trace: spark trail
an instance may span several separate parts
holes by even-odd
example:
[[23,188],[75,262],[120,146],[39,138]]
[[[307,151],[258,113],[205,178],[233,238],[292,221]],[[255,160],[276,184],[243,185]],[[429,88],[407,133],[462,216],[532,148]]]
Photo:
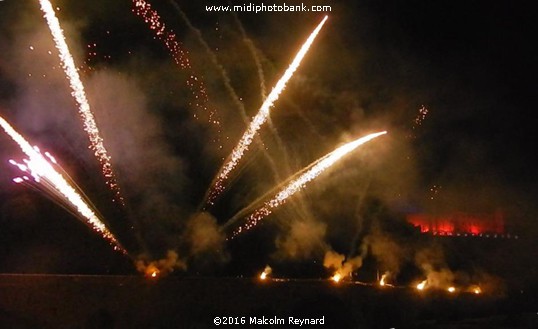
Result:
[[[187,26],[196,36],[211,60],[212,63],[219,73],[227,91],[233,101],[238,108],[243,119],[246,125],[249,123],[245,108],[240,98],[232,85],[232,82],[223,66],[219,61],[215,53],[204,39],[202,32],[193,25],[185,13],[175,1],[171,0],[170,2],[179,14]],[[254,138],[259,148],[270,165],[273,171],[276,181],[280,180],[277,169],[277,165],[273,159],[268,153],[259,135],[255,135]]]
[[[134,7],[133,11],[137,16],[141,17],[144,21],[154,33],[156,38],[164,43],[173,58],[174,62],[183,70],[187,71],[189,77],[186,82],[194,100],[194,106],[197,111],[207,113],[208,117],[208,123],[213,126],[217,133],[217,139],[214,141],[218,143],[219,148],[222,148],[220,139],[221,131],[221,123],[216,111],[208,106],[209,99],[203,81],[197,77],[194,73],[186,50],[184,50],[181,44],[177,39],[175,33],[167,28],[157,11],[152,8],[151,4],[144,0],[132,0]],[[199,118],[196,114],[194,118]]]
[[[22,171],[29,174],[37,184],[41,184],[47,192],[51,194],[54,199],[62,201],[75,216],[93,230],[98,233],[113,246],[115,250],[127,255],[127,252],[108,229],[101,219],[97,216],[96,212],[82,196],[72,184],[68,183],[67,179],[55,170],[52,164],[56,162],[53,157],[45,153],[50,162],[43,155],[37,148],[33,147],[4,119],[0,116],[0,125],[4,130],[18,145],[28,158],[24,160],[24,165],[11,160],[10,163],[16,166]],[[15,178],[13,182],[20,183],[30,180],[27,175],[22,178]]]
[[84,87],[65,39],[63,31],[49,0],[40,0],[41,9],[47,22],[57,48],[64,72],[68,78],[70,86],[72,90],[72,95],[75,99],[78,105],[79,113],[83,122],[83,126],[85,131],[88,135],[90,142],[90,146],[101,165],[102,171],[105,178],[105,182],[114,193],[114,200],[124,205],[124,201],[111,164],[111,158],[108,154],[97,126],[95,120],[85,93]]
[[242,137],[229,156],[224,164],[219,171],[206,194],[205,201],[206,205],[213,205],[216,198],[226,189],[225,184],[229,177],[229,174],[234,170],[246,151],[247,151],[254,137],[257,133],[262,125],[266,122],[270,114],[270,110],[289,80],[297,69],[321,29],[328,18],[326,15],[323,20],[318,25],[301,48],[288,68],[267,97],[256,115]]
[[253,58],[257,71],[260,82],[260,90],[262,102],[265,99],[266,95],[265,76],[262,64],[259,57],[257,53],[258,52],[253,42],[247,35],[247,34],[235,12],[232,12],[232,15],[238,27],[241,34],[243,40],[245,44],[249,50]]
[[[266,202],[259,208],[250,214],[244,224],[232,231],[232,239],[243,232],[247,231],[256,226],[262,219],[271,214],[273,210],[286,203],[289,198],[302,189],[311,181],[346,155],[365,143],[386,133],[384,130],[383,132],[373,133],[346,144],[340,147],[311,164],[292,177],[290,182],[283,187],[279,192],[275,194],[273,198]],[[223,229],[229,226],[242,217],[240,212],[224,225]],[[295,176],[299,176],[298,178],[294,179]]]

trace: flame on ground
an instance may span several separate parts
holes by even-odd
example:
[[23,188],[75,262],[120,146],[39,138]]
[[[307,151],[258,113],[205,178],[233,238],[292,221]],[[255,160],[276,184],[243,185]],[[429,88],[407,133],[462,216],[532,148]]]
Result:
[[272,270],[270,266],[266,266],[264,270],[260,275],[259,278],[262,280],[266,280],[270,274],[271,274]]
[[342,279],[342,275],[339,273],[335,273],[331,278],[331,280],[335,282],[335,283],[339,283]]
[[416,285],[417,290],[421,291],[425,289],[426,288],[427,280],[425,280]]
[[472,293],[477,295],[482,293],[482,290],[480,286],[476,285],[475,286],[471,286],[469,289],[470,293],[471,291]]
[[379,282],[380,287],[381,286],[384,286],[388,283],[386,282],[389,274],[387,271],[387,273],[383,274]]

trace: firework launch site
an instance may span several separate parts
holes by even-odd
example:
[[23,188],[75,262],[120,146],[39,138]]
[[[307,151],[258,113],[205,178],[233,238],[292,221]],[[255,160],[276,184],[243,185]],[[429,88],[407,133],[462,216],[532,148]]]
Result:
[[[1,275],[0,292],[0,322],[4,328],[215,328],[214,318],[230,317],[239,322],[244,318],[248,324],[251,318],[263,319],[314,318],[325,318],[324,328],[534,328],[538,323],[536,291],[516,291],[503,296],[462,292],[451,294],[444,291],[420,292],[412,288],[393,288],[349,282],[335,283],[331,280],[280,280],[272,279],[262,282],[257,278],[186,278],[170,277],[155,281],[138,276],[20,275]],[[288,325],[274,328],[295,327]]]

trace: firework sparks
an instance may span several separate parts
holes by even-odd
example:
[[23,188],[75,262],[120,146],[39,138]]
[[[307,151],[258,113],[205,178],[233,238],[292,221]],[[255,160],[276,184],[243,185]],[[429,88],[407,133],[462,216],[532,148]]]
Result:
[[[27,173],[31,176],[36,183],[40,184],[56,198],[61,198],[64,204],[71,209],[76,214],[78,219],[97,232],[112,245],[115,249],[127,255],[126,251],[107,228],[97,215],[95,210],[88,204],[77,190],[61,174],[56,171],[51,163],[46,158],[55,159],[50,154],[46,157],[35,147],[33,147],[6,121],[0,116],[0,125],[9,136],[18,144],[21,149],[28,157],[22,165],[10,159],[10,163],[18,167],[22,172]],[[27,175],[20,178],[16,178],[13,182],[20,183],[31,180]]]
[[[305,187],[306,184],[314,179],[346,155],[365,143],[386,133],[384,130],[383,132],[373,133],[346,144],[338,148],[332,152],[321,158],[316,161],[298,173],[300,175],[297,179],[293,179],[270,200],[265,202],[263,206],[253,212],[247,219],[246,223],[234,230],[231,237],[233,238],[243,232],[251,229],[260,221],[271,213],[275,209],[286,202],[288,198]],[[232,224],[238,217],[236,216],[229,221],[226,226]]]
[[114,200],[119,202],[124,206],[124,201],[122,196],[113,171],[110,158],[105,147],[85,93],[84,88],[74,61],[64,37],[62,29],[49,0],[40,0],[41,7],[57,48],[59,52],[59,56],[65,73],[68,78],[72,91],[72,95],[78,104],[79,112],[83,122],[84,129],[88,135],[90,142],[90,147],[101,164],[102,170],[106,183],[114,193]]
[[222,148],[220,144],[220,133],[221,135],[220,121],[216,111],[208,107],[209,99],[203,81],[197,77],[194,73],[186,50],[184,50],[181,44],[177,39],[175,33],[167,28],[157,11],[152,8],[151,4],[144,0],[131,0],[134,6],[133,11],[137,16],[141,17],[148,26],[154,33],[156,38],[163,42],[165,46],[172,56],[174,61],[182,70],[186,70],[190,75],[186,82],[194,100],[194,106],[197,111],[201,111],[208,114],[208,123],[212,125],[217,131],[219,147]]
[[206,196],[206,204],[213,205],[215,200],[225,189],[225,183],[228,179],[231,172],[237,165],[244,154],[248,149],[254,137],[257,133],[262,125],[266,122],[269,116],[270,110],[292,76],[297,69],[321,29],[329,16],[325,16],[308,38],[299,51],[293,61],[267,97],[258,112],[224,164],[221,168],[213,181],[209,190]]

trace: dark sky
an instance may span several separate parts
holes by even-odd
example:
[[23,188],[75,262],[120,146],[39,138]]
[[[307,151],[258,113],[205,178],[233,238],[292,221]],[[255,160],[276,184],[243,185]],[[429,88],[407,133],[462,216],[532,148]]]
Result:
[[[242,263],[263,263],[279,250],[278,237],[290,227],[280,223],[303,216],[327,225],[326,243],[342,246],[353,243],[353,233],[341,234],[340,230],[361,231],[356,224],[357,205],[366,194],[400,217],[409,211],[432,213],[458,212],[491,213],[500,209],[515,231],[536,232],[536,154],[534,18],[528,2],[454,1],[440,3],[429,1],[324,1],[321,5],[330,5],[329,20],[272,111],[272,128],[261,131],[266,153],[253,146],[232,185],[211,213],[220,224],[288,176],[345,142],[374,131],[389,130],[388,136],[365,148],[364,156],[355,156],[269,219],[278,224],[261,227],[250,239],[226,252],[226,261],[241,262],[237,250],[261,241],[261,247]],[[251,118],[262,103],[262,84],[268,93],[310,32],[324,15],[317,13],[237,13],[237,20],[230,14],[206,13],[205,5],[227,4],[223,1],[177,2],[214,53],[208,54],[195,31],[191,30],[175,6],[165,1],[155,1],[155,7],[188,54],[192,70],[178,68],[164,45],[132,10],[131,1],[58,1],[58,15],[81,72],[91,104],[111,154],[128,206],[124,210],[112,204],[98,166],[90,151],[46,24],[36,2],[0,1],[0,114],[34,143],[54,153],[127,245],[159,254],[173,246],[183,251],[189,230],[189,219],[197,210],[211,179],[246,127],[236,97]],[[0,137],[0,272],[130,272],[132,262],[114,252],[96,235],[43,195],[13,184],[10,179],[17,174],[6,160],[23,156],[6,135]],[[221,128],[207,122],[207,113],[201,112],[186,82],[193,73],[204,83],[208,98],[207,107],[216,111]],[[194,255],[191,261],[202,268],[218,262],[219,256]],[[262,83],[250,46],[255,47],[264,78]],[[429,113],[415,122],[423,105]],[[225,87],[228,78],[236,96]],[[339,217],[333,228],[330,218]]]

